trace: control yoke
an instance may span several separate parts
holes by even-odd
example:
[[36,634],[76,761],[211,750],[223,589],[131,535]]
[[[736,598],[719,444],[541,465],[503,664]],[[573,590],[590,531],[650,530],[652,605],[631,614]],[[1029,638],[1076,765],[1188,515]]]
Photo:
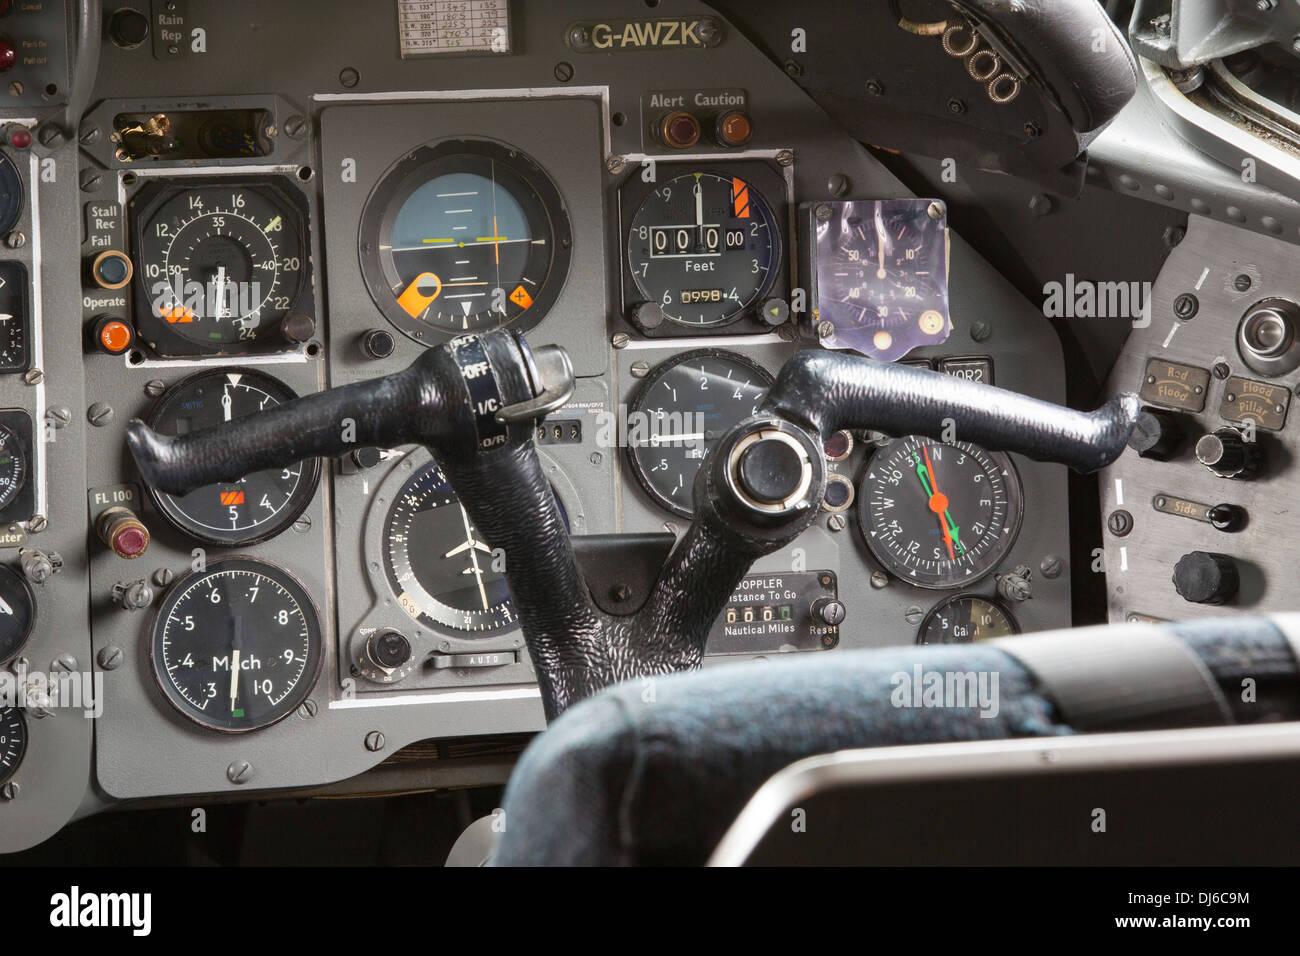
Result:
[[820,508],[828,477],[822,443],[838,429],[873,429],[896,435],[958,436],[991,450],[1013,452],[1089,472],[1111,463],[1125,447],[1140,409],[1136,396],[1126,393],[1088,414],[951,376],[819,349],[800,352],[787,361],[759,412],[723,435],[704,460],[694,487],[695,519],[669,556],[643,607],[624,617],[600,611],[589,593],[534,443],[535,423],[567,402],[575,387],[568,354],[557,345],[532,350],[518,333],[500,330],[461,337],[425,352],[404,370],[382,378],[335,388],[176,439],[159,435],[137,419],[129,424],[126,439],[144,480],[163,492],[175,494],[316,456],[335,456],[359,446],[425,445],[487,542],[505,554],[504,572],[538,678],[547,717],[551,720],[573,703],[621,680],[698,668],[711,625],[755,559],[784,547],[812,524]]

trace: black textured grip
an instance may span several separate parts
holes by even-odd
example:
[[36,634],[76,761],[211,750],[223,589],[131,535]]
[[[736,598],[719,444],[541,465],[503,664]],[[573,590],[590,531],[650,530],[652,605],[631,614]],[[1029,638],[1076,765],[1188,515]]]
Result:
[[1124,392],[1096,411],[1085,413],[951,375],[839,353],[809,350],[798,353],[785,364],[763,408],[816,430],[824,439],[838,429],[873,429],[895,436],[915,434],[973,442],[993,451],[1015,452],[1036,460],[1058,462],[1085,473],[1098,469],[1115,460],[1123,451],[1137,419],[1140,403],[1135,395]]
[[[616,681],[698,668],[711,625],[755,559],[787,545],[815,519],[825,483],[814,486],[804,507],[779,521],[748,521],[728,489],[725,455],[708,454],[695,485],[696,518],[669,556],[645,604],[633,615],[617,617],[598,610],[584,583],[557,505],[536,453],[533,422],[492,412],[534,400],[541,391],[538,370],[521,339],[500,331],[462,338],[423,353],[406,371],[317,394],[178,439],[161,437],[137,420],[128,425],[127,441],[146,482],[173,494],[317,455],[336,455],[357,446],[420,443],[429,449],[488,545],[505,553],[505,575],[538,679],[548,719]],[[788,362],[765,407],[769,427],[805,434],[805,447],[815,448],[804,427],[822,435],[847,426],[935,434],[949,416],[963,439],[1083,467],[1099,467],[1125,447],[1137,401],[1087,415],[943,376],[935,376],[839,354],[804,351]],[[743,424],[717,444],[723,450],[747,426]]]

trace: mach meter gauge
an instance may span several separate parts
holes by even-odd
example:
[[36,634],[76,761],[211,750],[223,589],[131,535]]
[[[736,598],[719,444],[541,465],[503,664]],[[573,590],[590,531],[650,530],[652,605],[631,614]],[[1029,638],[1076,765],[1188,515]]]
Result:
[[151,655],[155,678],[168,702],[187,718],[209,729],[232,733],[260,730],[292,714],[311,692],[323,664],[322,627],[314,601],[299,580],[283,569],[259,560],[237,557],[208,563],[207,568],[180,579],[164,597],[152,628]]
[[130,202],[135,262],[135,318],[138,337],[163,357],[280,351],[295,346],[315,326],[303,309],[310,310],[309,252],[307,242],[307,209],[301,192],[273,177],[262,179],[183,181],[169,180],[146,185]]
[[[267,540],[291,526],[316,494],[321,472],[320,459],[312,458],[284,467],[255,472],[237,480],[205,486],[183,495],[167,494],[148,488],[155,507],[171,524],[189,536],[203,542],[222,546],[245,545]],[[177,437],[282,404],[298,397],[288,386],[264,373],[242,368],[224,368],[201,372],[182,380],[166,392],[146,420],[160,434]]]
[[[732,169],[701,168],[659,181],[632,203],[624,196],[625,260],[623,300],[627,319],[648,335],[680,335],[689,330],[702,333],[733,325],[746,316],[758,318],[765,300],[773,294],[784,294],[782,220],[772,203],[783,198],[783,182],[763,166],[752,164]],[[778,313],[783,318],[788,312],[783,306]]]
[[536,325],[555,303],[567,278],[572,246],[571,223],[558,190],[544,170],[524,152],[494,141],[449,140],[416,148],[386,172],[367,201],[360,222],[359,249],[362,274],[374,302],[395,327],[416,341],[433,346],[463,333],[486,331],[508,326],[524,332]]
[[849,349],[882,361],[896,361],[916,347],[945,343],[951,332],[948,304],[948,235],[944,204],[926,199],[825,201],[803,207],[811,219],[808,227],[815,239],[811,247],[811,287],[814,324],[824,348]]

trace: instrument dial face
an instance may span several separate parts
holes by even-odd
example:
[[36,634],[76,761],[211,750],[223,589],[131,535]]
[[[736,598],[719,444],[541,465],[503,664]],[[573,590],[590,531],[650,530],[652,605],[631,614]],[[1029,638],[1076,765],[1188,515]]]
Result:
[[[431,460],[416,471],[401,488],[386,515],[383,536],[385,574],[401,608],[412,618],[436,630],[472,637],[490,637],[518,626],[500,558],[482,538],[436,463]],[[561,504],[561,518],[568,524]]]
[[876,452],[866,464],[859,492],[859,524],[865,543],[884,568],[902,580],[917,587],[940,589],[964,586],[989,573],[1001,562],[1015,541],[1024,511],[1020,480],[1010,459],[966,442],[946,444],[918,435],[896,440]]
[[525,331],[542,319],[557,297],[567,275],[571,242],[571,225],[556,187],[533,160],[518,150],[494,142],[458,140],[420,147],[386,173],[367,203],[360,226],[361,270],[373,299],[388,318],[408,336],[432,344],[457,335],[511,326]]
[[633,215],[628,236],[628,266],[635,286],[643,298],[660,306],[666,320],[690,327],[712,327],[730,324],[758,305],[775,280],[781,260],[782,239],[770,206],[757,189],[742,179],[705,171],[675,177],[652,190]]
[[24,756],[27,742],[27,730],[23,715],[17,707],[5,706],[0,708],[0,784],[7,782],[17,770]]
[[628,454],[631,468],[647,493],[661,506],[683,517],[693,516],[693,486],[706,453],[735,425],[758,411],[773,381],[770,374],[746,357],[732,352],[707,349],[681,354],[652,370],[631,402],[626,428]]
[[[236,481],[206,486],[179,497],[150,489],[150,495],[157,509],[178,529],[201,541],[224,546],[261,542],[283,531],[302,513],[315,495],[321,471],[320,459],[308,459],[287,467],[256,472]],[[166,393],[149,417],[149,424],[162,435],[179,436],[279,405],[297,397],[289,387],[267,375],[246,369],[223,369],[199,373],[179,383]]]
[[142,192],[134,201],[137,252],[137,322],[142,336],[162,354],[227,353],[249,351],[253,343],[276,339],[282,320],[295,306],[303,289],[307,258],[304,218],[287,192],[265,182],[228,182],[224,184],[165,189],[161,192]]
[[25,646],[33,631],[36,620],[37,607],[34,592],[24,576],[6,565],[0,565],[0,664],[12,660]]
[[7,507],[18,495],[26,482],[28,474],[28,463],[23,444],[15,433],[7,427],[0,425],[0,509]]
[[948,316],[946,223],[930,216],[931,202],[926,200],[889,200],[820,204],[830,212],[828,219],[816,218],[817,321],[832,323],[834,335],[821,338],[831,348],[852,348],[877,359],[893,361],[917,346],[943,343],[952,331]]
[[1018,634],[1020,629],[1010,612],[995,601],[974,595],[960,595],[944,601],[931,610],[920,626],[917,637],[917,644],[973,643]]
[[291,714],[312,691],[323,662],[321,627],[316,609],[304,586],[285,570],[250,558],[234,558],[211,563],[206,570],[183,577],[164,598],[153,627],[152,658],[154,673],[168,701],[186,717],[206,727],[227,732],[245,732],[264,728]]
[[29,336],[27,270],[23,263],[15,261],[0,262],[0,374],[22,372],[29,368],[28,340]]

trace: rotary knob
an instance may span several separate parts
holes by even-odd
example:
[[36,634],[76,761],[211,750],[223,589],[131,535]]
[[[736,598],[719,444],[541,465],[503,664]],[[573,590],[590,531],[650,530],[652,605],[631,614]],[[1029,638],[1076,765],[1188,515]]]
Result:
[[1232,599],[1238,591],[1240,578],[1236,563],[1232,557],[1219,553],[1193,551],[1184,555],[1175,566],[1172,579],[1177,593],[1191,603],[1210,605],[1221,605]]
[[1195,453],[1198,460],[1213,473],[1224,478],[1247,480],[1254,478],[1263,466],[1263,453],[1257,442],[1248,442],[1236,428],[1224,427],[1204,436],[1197,442]]
[[364,642],[358,662],[358,670],[361,675],[376,683],[390,684],[401,680],[409,674],[414,665],[412,644],[402,633],[389,627],[373,632]]
[[1177,453],[1183,438],[1183,432],[1176,418],[1171,414],[1150,409],[1143,409],[1139,414],[1128,443],[1141,457],[1161,461],[1167,461]]

